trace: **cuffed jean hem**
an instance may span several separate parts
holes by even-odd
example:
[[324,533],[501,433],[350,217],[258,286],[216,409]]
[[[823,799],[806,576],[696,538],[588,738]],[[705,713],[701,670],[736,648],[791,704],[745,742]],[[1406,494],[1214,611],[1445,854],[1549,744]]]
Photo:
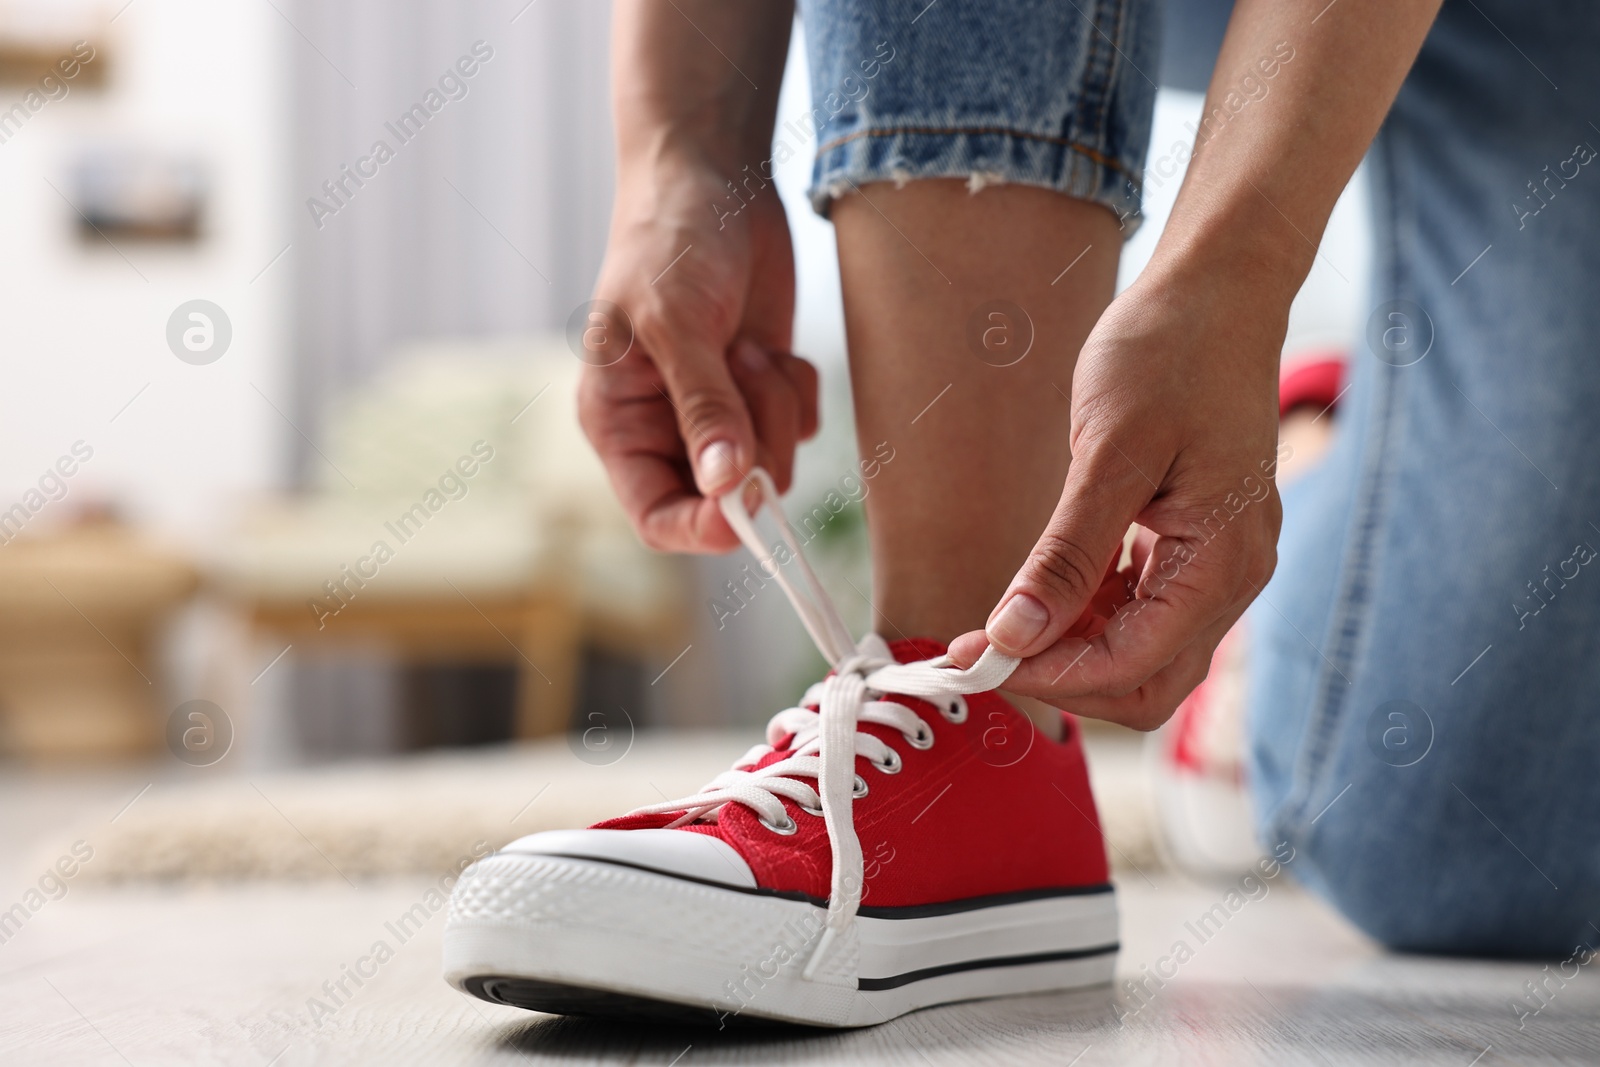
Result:
[[1156,89],[1142,71],[1155,65],[1159,52],[1159,9],[1153,0],[1085,0],[1069,5],[1043,0],[1007,0],[998,4],[930,4],[899,0],[802,0],[813,101],[812,117],[819,144],[810,195],[815,210],[826,217],[834,199],[870,182],[952,179],[965,181],[974,192],[992,184],[1027,184],[1103,205],[1119,219],[1124,236],[1132,235],[1139,219],[1140,188]]
[[898,186],[917,179],[962,179],[974,193],[989,185],[1019,184],[1045,188],[1103,205],[1117,217],[1126,240],[1140,225],[1140,197],[1137,183],[1138,161],[1116,159],[1062,138],[1001,127],[894,127],[860,130],[837,138],[819,147],[811,201],[817,213],[827,217],[832,200],[870,182],[892,181]]

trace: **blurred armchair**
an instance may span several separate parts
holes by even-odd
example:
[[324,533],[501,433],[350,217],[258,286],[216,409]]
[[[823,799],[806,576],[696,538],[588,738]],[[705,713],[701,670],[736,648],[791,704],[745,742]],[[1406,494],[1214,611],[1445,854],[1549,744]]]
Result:
[[580,363],[557,339],[443,340],[413,345],[398,354],[392,370],[337,411],[331,420],[316,487],[305,496],[268,503],[251,514],[210,564],[215,583],[242,604],[257,634],[274,634],[307,652],[377,642],[409,664],[511,663],[518,671],[514,734],[524,738],[564,731],[572,718],[580,650],[587,646],[648,661],[677,652],[686,626],[685,583],[677,561],[651,553],[638,544],[575,420],[575,392]]

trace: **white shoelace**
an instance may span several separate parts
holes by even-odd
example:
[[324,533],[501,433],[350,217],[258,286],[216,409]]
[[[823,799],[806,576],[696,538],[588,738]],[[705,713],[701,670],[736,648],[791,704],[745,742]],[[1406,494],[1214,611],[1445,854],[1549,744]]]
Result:
[[[832,944],[848,931],[860,906],[864,874],[863,856],[853,821],[853,800],[867,785],[855,772],[855,757],[864,757],[886,773],[899,771],[901,756],[878,736],[858,730],[858,723],[872,723],[898,730],[914,748],[927,748],[934,738],[930,727],[909,706],[876,698],[893,692],[921,698],[942,708],[949,719],[960,722],[966,715],[964,695],[994,690],[1008,678],[1019,661],[990,647],[969,669],[955,669],[948,657],[903,664],[895,662],[882,641],[871,634],[858,646],[808,562],[782,510],[771,477],[759,467],[751,475],[761,497],[754,514],[744,506],[744,486],[719,500],[724,516],[768,576],[776,579],[834,673],[808,689],[799,705],[776,714],[767,725],[767,744],[757,745],[695,795],[638,808],[632,814],[685,813],[669,826],[673,828],[704,819],[731,802],[749,808],[770,831],[789,834],[796,830],[782,803],[783,797],[824,819],[833,855],[828,913],[823,933],[801,974],[811,981]],[[763,544],[754,519],[763,508],[769,510],[808,589],[802,590],[789,580],[777,555],[780,546]],[[782,737],[793,735],[786,758],[758,770],[751,769],[772,753]],[[797,778],[816,779],[816,789]]]

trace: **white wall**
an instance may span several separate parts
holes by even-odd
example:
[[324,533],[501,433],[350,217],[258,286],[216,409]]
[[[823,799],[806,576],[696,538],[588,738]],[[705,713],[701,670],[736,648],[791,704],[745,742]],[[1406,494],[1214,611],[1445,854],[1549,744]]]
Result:
[[[98,59],[110,74],[103,92],[75,88],[64,100],[49,103],[0,148],[0,446],[0,508],[7,507],[79,438],[95,449],[61,502],[48,505],[33,521],[44,525],[98,494],[170,534],[194,543],[225,520],[229,501],[280,480],[289,429],[261,394],[286,409],[287,289],[293,251],[257,278],[287,242],[285,178],[288,27],[270,4],[183,0],[135,0],[110,26]],[[162,246],[129,242],[83,244],[76,234],[76,215],[49,182],[71,197],[70,164],[81,149],[108,144],[163,147],[194,154],[206,163],[212,188],[204,238],[196,245]],[[166,319],[179,304],[197,297],[220,304],[233,322],[232,348],[211,366],[192,366],[179,361],[166,346]],[[0,111],[22,95],[24,87],[0,86]]]
[[[604,249],[612,195],[612,157],[607,55],[609,4],[598,0],[428,0],[396,6],[391,0],[279,0],[324,55],[294,41],[293,229],[299,271],[295,296],[295,419],[316,439],[340,402],[390,365],[398,348],[414,339],[561,332],[573,310],[590,299]],[[313,223],[307,204],[311,196],[333,205],[321,186],[367,155],[380,137],[396,153],[336,210]],[[476,73],[445,93],[457,97],[403,143],[386,129],[466,57]],[[301,443],[298,469],[305,483],[339,480],[325,463]]]

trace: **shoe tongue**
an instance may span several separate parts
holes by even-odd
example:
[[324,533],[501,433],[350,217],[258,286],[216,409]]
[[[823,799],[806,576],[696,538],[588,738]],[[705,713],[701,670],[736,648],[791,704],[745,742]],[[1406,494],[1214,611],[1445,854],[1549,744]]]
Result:
[[889,645],[882,637],[875,633],[869,632],[859,640],[856,649],[859,654],[876,659],[897,659]]
[[930,638],[912,638],[896,640],[892,644],[876,633],[867,633],[857,644],[857,653],[877,659],[889,659],[901,664],[905,663],[936,658],[947,653],[947,647],[942,643]]
[[886,648],[888,655],[900,663],[934,659],[945,655],[948,650],[945,644],[934,639],[918,637],[898,640],[885,646],[879,638],[879,647]]

